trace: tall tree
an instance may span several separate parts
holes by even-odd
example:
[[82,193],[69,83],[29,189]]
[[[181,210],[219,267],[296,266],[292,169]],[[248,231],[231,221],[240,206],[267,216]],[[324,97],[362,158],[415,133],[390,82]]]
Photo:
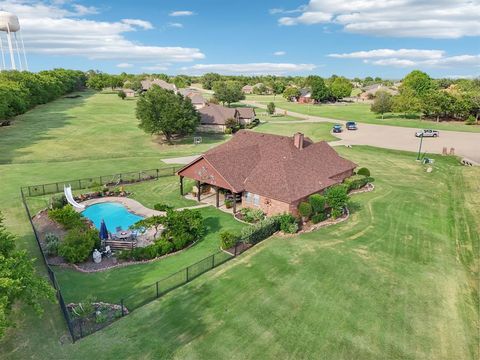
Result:
[[336,77],[332,82],[330,86],[331,92],[334,98],[338,100],[339,99],[350,96],[352,91],[353,87],[352,83],[347,79],[343,77]]
[[201,81],[202,87],[205,89],[210,90],[213,88],[213,84],[218,81],[220,81],[222,77],[219,74],[215,73],[207,73],[202,76]]
[[399,95],[395,96],[393,99],[393,110],[396,112],[400,112],[405,114],[405,115],[409,114],[413,114],[421,111],[421,102],[419,98],[415,96],[415,94],[412,89],[408,88],[402,88]]
[[25,251],[16,250],[15,245],[16,240],[14,235],[7,231],[3,224],[3,218],[0,212],[0,338],[3,336],[7,327],[11,326],[14,320],[9,317],[13,304],[18,301],[25,303],[33,307],[38,313],[42,312],[41,303],[45,298],[53,302],[55,293],[54,290],[46,280],[36,274],[34,267],[35,259],[30,259]]
[[381,114],[383,120],[385,113],[393,111],[392,110],[392,97],[388,92],[384,91],[377,91],[374,101],[371,106],[371,111],[375,113]]
[[245,94],[243,93],[241,83],[234,81],[219,81],[214,83],[213,88],[214,92],[214,96],[219,102],[226,103],[230,106],[230,104],[245,99]]
[[438,123],[441,116],[445,116],[451,113],[453,108],[454,102],[454,98],[445,91],[434,90],[432,89],[427,92],[423,96],[421,101],[422,111],[426,116],[430,116],[435,117]]
[[315,100],[319,102],[327,100],[331,97],[331,93],[324,81],[324,79],[319,76],[316,76],[312,75],[307,77],[306,82],[307,86],[309,86],[311,90],[311,97]]
[[283,97],[289,101],[291,101],[296,98],[297,98],[301,95],[300,90],[298,87],[292,86],[290,86],[286,88],[283,93]]
[[434,88],[434,84],[431,78],[427,74],[423,72],[418,70],[414,70],[407,75],[405,77],[402,81],[402,88],[408,89],[412,90],[414,96],[419,97],[423,96],[430,90]]
[[174,135],[185,135],[193,133],[200,122],[200,116],[199,114],[189,99],[177,94],[154,85],[145,94],[141,95],[137,103],[136,111],[136,115],[140,122],[139,127],[149,134],[163,134],[169,143]]

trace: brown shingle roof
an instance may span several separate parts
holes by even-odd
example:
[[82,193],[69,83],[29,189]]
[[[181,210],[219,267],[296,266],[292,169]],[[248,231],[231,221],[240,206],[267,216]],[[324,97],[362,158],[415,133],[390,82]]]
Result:
[[157,85],[164,89],[172,91],[176,91],[176,88],[174,84],[171,84],[163,80],[160,79],[148,80],[149,79],[141,81],[141,85],[143,90],[148,90],[153,85]]
[[200,159],[205,159],[217,170],[232,187],[235,192],[247,191],[284,202],[291,203],[324,189],[338,182],[333,177],[355,168],[356,164],[339,156],[326,142],[313,143],[310,139],[305,138],[303,150],[294,146],[293,137],[274,135],[240,130],[231,140],[208,151],[198,159],[178,172],[194,165]]
[[255,117],[255,112],[254,108],[248,107],[238,107],[240,108],[236,108],[239,114],[240,118],[249,119]]
[[228,108],[220,105],[214,104],[208,104],[208,105],[198,110],[201,116],[201,124],[210,125],[225,125],[227,119],[236,118],[237,114],[237,110],[234,108]]

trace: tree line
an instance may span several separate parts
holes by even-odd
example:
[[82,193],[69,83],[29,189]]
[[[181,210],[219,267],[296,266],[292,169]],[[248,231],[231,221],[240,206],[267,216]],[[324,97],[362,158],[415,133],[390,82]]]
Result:
[[55,69],[35,73],[24,71],[4,71],[0,72],[0,120],[8,119],[17,115],[22,114],[37,105],[49,102],[63,95],[79,89],[85,85],[86,77],[85,73],[80,71],[61,69]]
[[480,115],[480,79],[460,79],[456,80],[448,79],[433,79],[427,74],[418,70],[414,70],[403,79],[400,87],[398,95],[392,95],[385,91],[380,90],[375,95],[374,101],[371,106],[371,110],[376,113],[381,114],[383,119],[384,113],[394,112],[406,114],[404,116],[413,115],[434,119],[439,122],[441,119],[466,121],[467,124],[473,124],[477,123]]

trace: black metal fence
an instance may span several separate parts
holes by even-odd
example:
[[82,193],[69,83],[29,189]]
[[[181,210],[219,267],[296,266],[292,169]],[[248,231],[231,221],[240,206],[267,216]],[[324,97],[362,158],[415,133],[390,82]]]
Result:
[[133,172],[120,173],[109,175],[105,175],[65,181],[21,187],[25,196],[32,197],[63,192],[64,186],[71,186],[72,190],[87,189],[105,185],[108,186],[117,186],[134,183],[157,179],[168,176],[174,176],[176,172],[177,168],[173,167],[168,167],[164,168],[160,168],[144,170]]
[[[117,185],[145,181],[167,176],[173,176],[176,171],[174,167],[165,169],[157,169],[103,176],[31,186],[21,187],[21,198],[31,225],[35,238],[50,279],[56,291],[57,299],[71,337],[74,342],[101,329],[111,323],[111,321],[92,327],[86,326],[86,320],[78,317],[73,317],[65,302],[60,286],[53,271],[48,262],[42,247],[38,232],[33,221],[27,200],[28,196],[40,196],[48,194],[54,194],[63,190],[63,185],[72,185],[72,189],[89,189],[97,180],[99,185]],[[219,251],[189,266],[151,284],[126,295],[120,299],[118,317],[122,317],[134,310],[148,303],[189,282],[204,273],[234,258],[265,238],[255,230],[248,238],[244,238],[231,249],[227,251]],[[271,235],[273,227],[267,237]]]

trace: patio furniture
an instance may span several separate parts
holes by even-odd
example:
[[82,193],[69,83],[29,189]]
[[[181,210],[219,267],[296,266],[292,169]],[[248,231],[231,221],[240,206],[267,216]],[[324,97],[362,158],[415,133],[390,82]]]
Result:
[[112,256],[112,252],[110,247],[108,244],[105,248],[105,250],[101,253],[102,255],[103,256],[108,258]]
[[94,263],[100,263],[102,260],[102,255],[96,248],[93,253],[93,259]]
[[122,231],[121,230],[116,232],[116,239],[121,240],[127,240],[131,239],[132,235],[132,231],[130,230],[128,230]]

